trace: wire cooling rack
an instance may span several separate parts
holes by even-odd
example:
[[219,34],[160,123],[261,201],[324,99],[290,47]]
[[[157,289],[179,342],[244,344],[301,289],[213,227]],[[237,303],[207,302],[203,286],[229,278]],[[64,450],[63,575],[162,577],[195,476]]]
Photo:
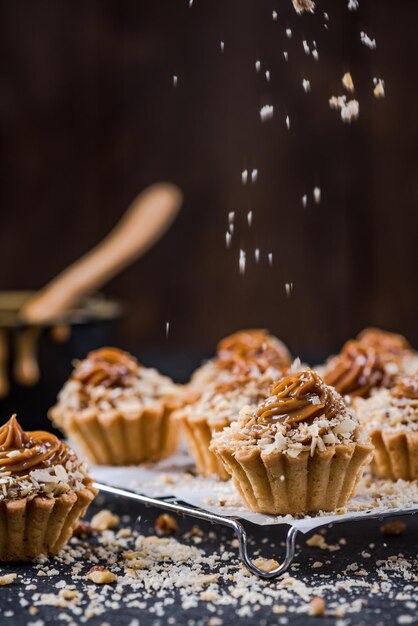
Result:
[[[248,536],[244,525],[235,517],[229,517],[215,514],[194,506],[186,505],[173,496],[169,496],[154,498],[128,490],[115,487],[95,481],[94,486],[102,492],[131,499],[144,505],[154,507],[180,515],[191,517],[230,528],[235,532],[239,543],[239,555],[242,562],[249,571],[260,578],[267,580],[272,579],[287,571],[294,559],[296,551],[296,539],[300,530],[288,522],[279,525],[288,527],[285,546],[285,556],[278,567],[270,571],[265,571],[256,566],[250,557],[248,551]],[[349,521],[363,521],[369,519],[382,519],[386,517],[392,517],[418,513],[418,505],[414,509],[391,511],[386,512],[369,510]],[[337,523],[348,521],[343,518],[332,522]],[[324,521],[324,525],[329,523]]]

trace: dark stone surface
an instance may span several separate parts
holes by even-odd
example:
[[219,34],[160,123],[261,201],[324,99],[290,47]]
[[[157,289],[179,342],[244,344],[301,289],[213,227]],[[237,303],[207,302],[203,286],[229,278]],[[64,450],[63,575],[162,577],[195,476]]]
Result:
[[[237,612],[242,605],[238,602],[237,606],[216,606],[216,613],[208,611],[208,603],[199,603],[198,607],[186,610],[182,608],[178,592],[173,592],[174,604],[165,608],[165,615],[159,618],[151,611],[157,596],[145,600],[147,607],[143,609],[122,607],[118,609],[105,608],[103,614],[89,619],[87,623],[99,626],[103,624],[126,626],[136,624],[153,626],[171,624],[198,626],[210,623],[209,618],[219,615],[225,625],[238,622],[245,625],[275,626],[279,624],[304,624],[309,620],[321,626],[340,624],[345,626],[382,625],[387,626],[398,623],[417,623],[416,601],[405,604],[403,593],[417,596],[417,559],[416,540],[418,528],[418,517],[408,516],[402,518],[407,525],[405,533],[399,536],[383,537],[380,532],[378,520],[337,525],[326,530],[327,544],[336,544],[343,536],[347,543],[333,553],[304,545],[306,537],[299,535],[299,549],[290,575],[305,582],[318,585],[319,581],[332,586],[338,582],[343,584],[347,578],[357,578],[360,585],[350,591],[336,591],[331,589],[324,594],[326,601],[340,597],[344,602],[362,599],[361,611],[340,617],[333,615],[322,617],[308,617],[305,612],[308,601],[295,594],[288,604],[288,610],[280,615],[273,613],[271,607],[253,608],[253,616],[238,617]],[[36,567],[31,564],[2,564],[0,573],[17,572],[18,578],[12,585],[0,588],[0,623],[29,624],[83,624],[82,616],[75,616],[69,609],[46,606],[40,607],[36,616],[28,613],[35,593],[57,593],[56,582],[64,580],[81,590],[96,587],[82,578],[75,582],[70,575],[71,566],[62,563],[52,558],[45,567],[54,567],[59,573],[51,577],[38,577]],[[141,507],[124,499],[107,498],[91,506],[91,514],[107,506],[122,516],[122,526],[126,521],[123,516],[127,514],[134,520],[141,515],[138,531],[144,534],[155,534],[153,524],[158,511]],[[273,528],[260,529],[248,524],[254,542],[253,551],[260,549],[263,556],[280,559],[283,552],[282,542],[284,536]],[[387,559],[393,555],[402,556],[408,563],[409,580],[401,570],[388,573],[390,584],[385,592],[370,594],[372,582],[382,583],[379,561]],[[198,547],[210,553],[232,538],[232,533],[198,522],[203,532],[203,542]],[[344,575],[345,568],[354,562],[367,571],[367,576]],[[181,533],[191,529],[195,522],[188,519],[180,519]],[[278,587],[279,581],[263,583],[263,589]],[[312,564],[318,560],[326,563],[321,569],[313,569]],[[206,533],[215,529],[218,537],[210,539]],[[83,566],[83,573],[87,572],[91,565],[87,559]],[[361,553],[365,549],[371,554],[370,558],[362,558]],[[397,621],[400,615],[409,616],[410,621]],[[37,590],[27,589],[28,584],[35,583]],[[95,538],[89,537],[94,552]],[[22,599],[29,601],[25,607],[21,605]],[[14,614],[7,617],[9,610]],[[228,551],[235,550],[228,545]],[[319,580],[318,575],[326,576]],[[268,542],[262,542],[268,536]],[[124,603],[123,595],[120,604]]]

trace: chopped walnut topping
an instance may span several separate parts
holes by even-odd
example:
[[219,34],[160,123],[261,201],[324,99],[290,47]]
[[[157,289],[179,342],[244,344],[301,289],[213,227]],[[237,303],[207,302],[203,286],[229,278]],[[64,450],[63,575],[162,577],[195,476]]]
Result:
[[113,514],[110,510],[104,509],[95,515],[94,515],[91,521],[91,529],[99,531],[103,531],[111,529],[115,527],[119,524],[120,520],[118,516]]
[[383,535],[391,536],[395,536],[403,534],[407,528],[405,523],[396,519],[395,521],[386,523],[381,526],[380,530]]
[[7,574],[0,576],[0,586],[3,586],[8,585],[13,583],[17,576],[17,574],[15,573],[9,573],[11,574]]
[[87,575],[87,579],[97,584],[110,584],[116,581],[117,576],[109,570],[101,566],[93,566],[89,571]]
[[158,535],[170,535],[175,534],[179,532],[179,526],[177,521],[172,515],[168,514],[162,514],[157,517],[155,524],[155,529]]
[[318,597],[313,597],[310,603],[309,615],[314,616],[324,616],[325,614],[326,605],[324,600],[322,598]]

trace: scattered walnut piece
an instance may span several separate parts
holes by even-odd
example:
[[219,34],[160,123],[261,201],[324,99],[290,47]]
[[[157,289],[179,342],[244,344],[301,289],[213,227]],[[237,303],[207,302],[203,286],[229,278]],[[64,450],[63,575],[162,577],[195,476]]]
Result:
[[254,565],[260,569],[266,572],[270,572],[279,567],[279,564],[276,560],[272,559],[266,559],[261,557],[254,560]]
[[166,513],[158,516],[155,521],[155,530],[158,535],[162,536],[175,534],[179,532],[179,526],[177,520],[171,515]]
[[348,72],[346,73],[345,73],[342,79],[342,83],[345,88],[350,92],[354,92],[354,85],[351,74]]
[[95,515],[94,515],[91,521],[91,529],[99,531],[103,531],[114,528],[119,524],[120,520],[118,516],[113,514],[109,509],[104,509]]
[[0,576],[0,586],[4,586],[13,583],[17,576],[17,574],[15,573],[10,573],[12,574],[7,574]]
[[312,0],[292,0],[292,2],[296,12],[299,14],[301,14],[306,11],[314,12],[315,6],[315,2]]
[[80,520],[74,530],[73,533],[75,537],[87,536],[91,534],[93,530],[93,529],[90,523],[86,521],[82,520]]
[[306,540],[306,544],[311,547],[317,547],[323,549],[325,549],[326,545],[326,542],[324,537],[318,533],[316,533]]
[[110,584],[116,581],[117,576],[109,570],[101,566],[93,566],[87,574],[87,579],[97,584]]
[[406,529],[406,525],[403,521],[396,520],[395,521],[384,524],[380,527],[380,530],[383,535],[390,535],[395,536],[403,534]]
[[310,603],[310,606],[309,615],[314,616],[324,616],[325,614],[325,610],[326,606],[325,602],[322,598],[318,597],[313,597]]

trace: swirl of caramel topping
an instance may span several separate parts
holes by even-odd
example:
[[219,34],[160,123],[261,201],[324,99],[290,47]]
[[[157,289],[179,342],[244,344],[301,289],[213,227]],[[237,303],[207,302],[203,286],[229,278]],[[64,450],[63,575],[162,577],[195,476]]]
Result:
[[78,364],[72,377],[87,387],[94,387],[100,385],[107,388],[122,387],[128,386],[137,375],[140,367],[136,359],[127,353],[116,348],[109,347],[105,347],[89,353],[86,359],[82,361]]
[[0,428],[0,471],[10,471],[14,473],[22,473],[34,469],[42,469],[52,465],[65,464],[71,454],[70,448],[64,443],[51,433],[40,431],[33,431],[25,432],[18,423],[14,414],[9,421]]
[[391,391],[392,396],[398,399],[418,400],[418,375],[410,376],[403,376],[397,379],[396,384]]
[[337,401],[332,391],[321,379],[316,373],[309,369],[305,371],[289,375],[277,381],[272,388],[272,395],[260,405],[256,413],[256,420],[258,424],[265,424],[280,422],[289,425],[311,420],[316,417],[323,416],[328,419],[332,419],[341,411],[342,407]]
[[248,373],[253,365],[257,366],[262,372],[266,371],[269,367],[274,367],[280,370],[285,370],[290,366],[291,362],[290,354],[285,345],[276,338],[268,334],[267,330],[259,329],[250,329],[239,331],[225,338],[218,344],[217,351],[217,363],[220,368],[227,369],[243,374]]
[[373,348],[385,355],[400,356],[411,349],[409,342],[402,335],[385,331],[374,327],[364,329],[357,337],[357,340],[362,344]]
[[334,387],[340,394],[345,395],[364,397],[368,397],[372,389],[381,386],[390,386],[391,382],[390,376],[385,372],[384,361],[380,352],[371,346],[365,345],[361,341],[349,340],[344,346],[340,354],[333,358],[328,365],[323,377],[325,383]]

